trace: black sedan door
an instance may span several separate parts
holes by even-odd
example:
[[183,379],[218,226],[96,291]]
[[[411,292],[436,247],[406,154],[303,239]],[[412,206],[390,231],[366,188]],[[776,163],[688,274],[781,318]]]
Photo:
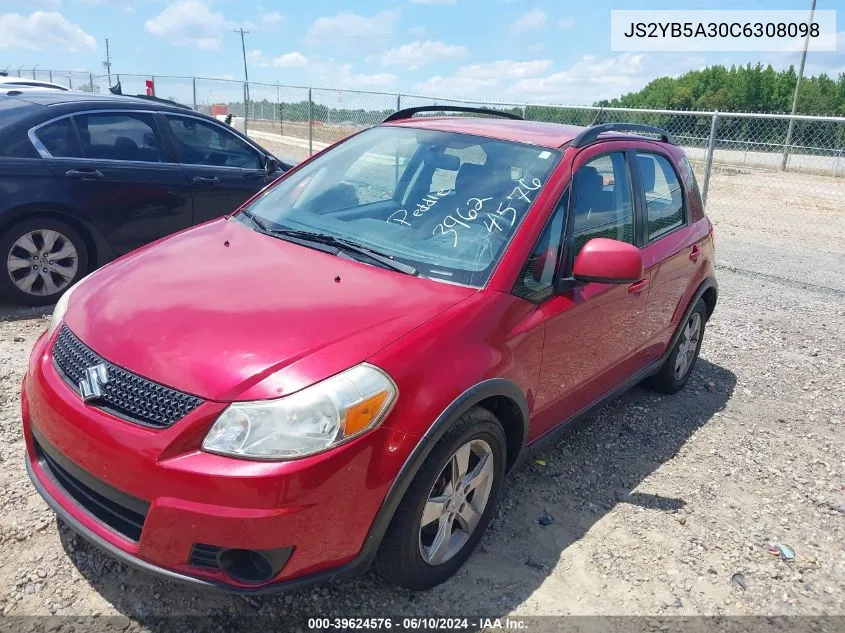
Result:
[[153,113],[114,110],[89,112],[59,119],[34,131],[46,151],[45,157],[54,175],[63,183],[71,203],[86,219],[97,227],[118,255],[190,226],[193,219],[191,190],[185,172],[167,156]]
[[173,113],[161,113],[171,134],[171,139],[175,146],[178,159],[192,186],[194,205],[194,222],[198,223],[213,219],[232,212],[280,173],[269,174],[265,168],[266,156],[257,149],[236,135],[224,125],[198,117]]

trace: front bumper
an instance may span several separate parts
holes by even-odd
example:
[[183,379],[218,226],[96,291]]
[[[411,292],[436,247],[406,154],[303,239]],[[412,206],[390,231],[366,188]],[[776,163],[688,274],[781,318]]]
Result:
[[[55,371],[46,335],[35,345],[22,389],[22,414],[27,450],[27,470],[38,492],[69,526],[113,556],[134,567],[179,581],[243,592],[286,590],[360,571],[367,561],[362,547],[387,492],[415,442],[402,433],[382,427],[326,454],[289,462],[252,462],[208,454],[198,450],[202,437],[226,404],[207,402],[168,429],[158,430],[140,427],[84,404]],[[119,529],[82,504],[60,484],[43,459],[46,447],[97,490],[103,489],[109,497],[141,505],[138,534]],[[217,548],[274,551],[285,547],[293,550],[280,572],[267,582],[242,582],[220,569],[197,565],[192,555],[197,544]]]
[[367,561],[359,557],[347,564],[322,572],[257,587],[240,587],[228,582],[222,582],[208,578],[196,577],[154,565],[128,553],[85,527],[81,522],[50,494],[35,474],[28,458],[26,464],[27,473],[36,489],[48,505],[69,528],[99,548],[107,554],[130,567],[177,582],[205,588],[221,590],[231,593],[250,594],[260,594],[294,590],[362,573],[367,567]]

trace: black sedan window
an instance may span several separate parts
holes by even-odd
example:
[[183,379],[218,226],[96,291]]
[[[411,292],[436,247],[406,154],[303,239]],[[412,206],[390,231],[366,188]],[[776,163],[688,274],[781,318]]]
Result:
[[261,161],[257,152],[241,139],[219,126],[190,117],[166,115],[168,123],[181,149],[182,163],[196,165],[257,169],[261,169]]
[[127,161],[154,162],[164,162],[164,154],[152,115],[144,113],[93,113],[75,116],[75,121],[81,138],[83,154],[86,158]]
[[36,131],[35,135],[52,157],[72,158],[77,158],[82,157],[81,148],[70,118],[66,117],[57,120],[42,127]]

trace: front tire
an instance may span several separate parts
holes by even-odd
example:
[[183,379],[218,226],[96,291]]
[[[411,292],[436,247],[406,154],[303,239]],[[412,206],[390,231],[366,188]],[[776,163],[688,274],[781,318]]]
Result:
[[699,299],[691,313],[681,327],[680,334],[671,352],[659,372],[645,381],[645,386],[662,393],[673,394],[682,389],[688,380],[698,358],[704,334],[705,325],[707,318],[707,309],[703,300]]
[[0,241],[0,263],[4,267],[0,274],[0,290],[16,301],[25,305],[40,306],[55,303],[64,292],[88,272],[88,254],[85,243],[77,231],[62,221],[47,217],[38,217],[19,222],[6,229]]
[[413,590],[426,590],[441,584],[453,575],[470,556],[491,520],[501,491],[506,465],[506,440],[500,423],[492,413],[482,407],[475,407],[462,415],[437,444],[410,485],[393,518],[376,556],[376,568],[386,580]]

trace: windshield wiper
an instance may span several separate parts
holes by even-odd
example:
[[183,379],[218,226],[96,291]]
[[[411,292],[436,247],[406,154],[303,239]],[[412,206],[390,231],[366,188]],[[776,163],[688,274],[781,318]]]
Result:
[[284,236],[334,247],[338,249],[359,254],[379,263],[385,267],[406,274],[414,276],[418,275],[418,270],[409,265],[397,261],[388,254],[382,253],[347,239],[327,234],[294,229],[265,229],[271,234]]
[[245,216],[258,228],[262,231],[267,233],[271,233],[271,229],[253,213],[245,208],[241,213],[241,214]]

